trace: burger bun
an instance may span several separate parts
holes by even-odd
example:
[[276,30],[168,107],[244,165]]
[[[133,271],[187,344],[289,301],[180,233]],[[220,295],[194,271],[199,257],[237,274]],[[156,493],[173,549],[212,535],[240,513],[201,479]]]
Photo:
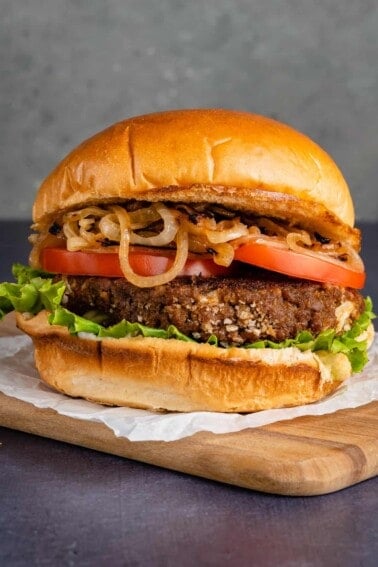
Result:
[[184,412],[196,411],[249,412],[273,408],[296,406],[317,401],[335,390],[351,373],[350,363],[344,354],[320,352],[301,351],[294,347],[279,349],[246,349],[236,348],[222,349],[215,346],[171,339],[136,337],[117,339],[108,338],[100,339],[94,336],[79,337],[71,335],[66,328],[49,324],[47,311],[43,311],[28,320],[17,313],[17,326],[33,338],[35,350],[35,362],[42,379],[55,389],[69,395],[108,405],[126,406],[160,411],[164,410]]

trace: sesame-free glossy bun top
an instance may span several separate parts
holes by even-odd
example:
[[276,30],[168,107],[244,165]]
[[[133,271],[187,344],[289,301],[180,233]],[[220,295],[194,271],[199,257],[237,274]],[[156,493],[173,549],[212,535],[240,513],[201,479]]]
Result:
[[96,203],[137,199],[155,200],[160,199],[175,200],[175,190],[179,189],[180,199],[187,197],[192,201],[202,201],[208,199],[209,191],[202,187],[216,191],[220,203],[229,204],[228,191],[232,191],[232,199],[237,209],[239,194],[242,200],[254,198],[254,191],[285,194],[310,204],[316,203],[347,225],[354,226],[354,209],[348,187],[340,171],[328,154],[309,138],[288,126],[268,118],[244,112],[218,109],[194,109],[163,112],[141,116],[118,122],[80,144],[54,169],[42,184],[36,198],[33,211],[34,222],[43,224],[61,211]]

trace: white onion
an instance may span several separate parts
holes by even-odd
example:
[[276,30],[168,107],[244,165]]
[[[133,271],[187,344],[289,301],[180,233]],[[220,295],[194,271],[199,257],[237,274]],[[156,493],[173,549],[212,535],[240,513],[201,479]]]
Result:
[[288,232],[288,229],[282,226],[276,222],[271,219],[264,217],[260,219],[259,220],[259,226],[279,236],[286,236]]
[[228,267],[232,262],[234,258],[234,249],[232,245],[227,243],[220,243],[222,244],[214,245],[214,249],[216,253],[213,257],[213,262],[219,265]]
[[[296,253],[322,259],[336,265],[361,273],[364,269],[363,262],[351,245],[334,242],[324,245],[316,241],[314,236],[303,230],[288,228],[273,220],[265,217],[256,220],[256,224],[249,226],[241,222],[239,217],[231,218],[217,222],[215,218],[201,215],[191,220],[189,208],[188,215],[178,209],[170,209],[162,203],[154,203],[129,212],[122,206],[109,204],[103,207],[91,206],[64,214],[62,219],[63,233],[67,241],[67,249],[71,251],[86,250],[90,249],[99,253],[104,251],[101,244],[105,239],[120,246],[113,247],[119,254],[121,267],[127,280],[140,287],[150,287],[168,282],[177,276],[185,265],[189,250],[203,254],[214,250],[213,259],[216,264],[229,267],[234,258],[234,251],[238,246],[251,242],[279,249],[290,250]],[[149,247],[164,247],[176,241],[176,255],[172,266],[166,273],[146,277],[133,273],[129,263],[129,245],[134,244]],[[32,261],[37,264],[40,251],[51,236],[46,234],[37,236],[33,242]],[[149,230],[149,226],[158,221],[162,221],[163,227],[159,234],[143,236],[134,232],[142,229]],[[260,233],[264,229],[271,234],[267,235]],[[347,261],[339,259],[345,256]]]
[[129,232],[127,229],[121,232],[121,241],[119,251],[119,256],[121,269],[126,279],[131,283],[141,288],[152,287],[165,284],[177,277],[184,267],[188,256],[188,233],[184,230],[178,230],[176,237],[176,244],[177,248],[175,258],[172,267],[164,273],[152,276],[142,276],[135,273],[132,269],[129,262],[129,247],[130,243]]
[[118,218],[116,214],[107,214],[100,219],[99,224],[99,229],[103,236],[109,240],[115,242],[119,242],[120,238],[120,230],[119,225]]
[[141,236],[131,232],[130,235],[130,244],[137,244],[145,246],[165,246],[173,241],[176,235],[178,228],[178,224],[176,216],[174,213],[162,204],[157,204],[156,209],[164,222],[164,228],[158,235],[146,237]]
[[343,261],[338,258],[333,256],[326,252],[318,251],[314,251],[308,248],[298,245],[298,242],[302,242],[312,244],[309,235],[296,233],[289,233],[286,238],[289,248],[295,252],[315,258],[321,259],[338,266],[347,267],[347,268],[357,272],[364,272],[364,265],[358,253],[349,245],[344,245],[345,252],[349,260]]
[[[230,228],[226,229],[222,229],[222,227],[219,227],[218,230],[206,230],[206,235],[210,243],[214,244],[218,244],[228,242],[244,236],[248,235],[248,230],[247,226],[239,222],[235,222]],[[222,223],[218,223],[219,225]]]
[[135,273],[130,266],[129,257],[130,236],[129,223],[129,217],[127,212],[120,207],[113,207],[118,217],[120,226],[121,237],[119,249],[119,259],[121,269],[126,279],[131,283],[142,288],[158,286],[167,283],[176,277],[184,267],[188,256],[188,235],[186,230],[182,229],[178,230],[176,236],[176,254],[172,267],[166,272],[153,276],[142,276]]
[[258,244],[262,244],[276,248],[284,249],[288,249],[288,245],[287,245],[286,241],[279,237],[274,237],[262,235],[259,235],[256,239],[256,237],[251,238],[252,241]]
[[353,248],[351,245],[345,244],[346,253],[350,259],[348,262],[348,266],[353,270],[361,272],[365,271],[364,263],[359,255]]
[[69,212],[64,215],[64,222],[76,221],[80,221],[80,220],[90,216],[93,217],[98,216],[102,216],[105,211],[99,207],[91,206],[77,211],[73,211]]
[[143,207],[134,211],[128,213],[131,225],[132,230],[134,230],[147,227],[150,224],[160,219],[161,218],[156,205],[153,205],[149,207]]
[[301,253],[305,253],[306,249],[297,243],[300,242],[307,246],[311,246],[311,239],[308,233],[303,232],[301,233],[296,233],[295,232],[287,234],[286,239],[289,249]]
[[78,251],[88,247],[88,241],[81,237],[76,237],[74,236],[67,239],[67,250],[70,251]]
[[191,234],[199,235],[204,236],[208,230],[210,231],[217,230],[217,224],[214,218],[201,218],[197,220],[196,224],[189,221],[184,214],[180,219],[180,225],[184,227]]
[[78,235],[78,231],[73,229],[73,223],[69,222],[65,222],[63,226],[63,230],[64,234],[67,239],[68,240],[73,237],[75,237]]
[[87,231],[91,230],[95,222],[95,221],[94,217],[86,217],[84,218],[79,220],[79,223],[80,231]]

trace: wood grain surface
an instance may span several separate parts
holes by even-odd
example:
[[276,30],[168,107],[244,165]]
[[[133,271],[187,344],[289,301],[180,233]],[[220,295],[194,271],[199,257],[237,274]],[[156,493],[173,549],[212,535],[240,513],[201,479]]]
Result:
[[117,438],[109,428],[102,424],[82,421],[57,414],[54,410],[34,408],[31,404],[0,394],[0,424],[6,427],[120,456],[218,481],[269,493],[288,495],[313,495],[330,493],[375,476],[378,472],[378,401],[359,408],[339,411],[333,414],[316,417],[308,416],[234,433],[217,435],[205,431],[174,442],[132,442],[124,438]]

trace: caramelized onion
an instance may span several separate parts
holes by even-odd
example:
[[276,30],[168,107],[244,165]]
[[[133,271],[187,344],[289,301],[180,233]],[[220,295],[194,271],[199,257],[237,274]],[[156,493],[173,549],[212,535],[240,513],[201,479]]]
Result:
[[260,219],[259,218],[258,223],[259,227],[261,227],[267,231],[268,231],[273,234],[279,236],[286,236],[289,230],[278,223],[268,218],[264,217]]
[[113,213],[112,214],[108,214],[102,217],[99,222],[99,229],[103,236],[110,241],[119,242],[120,238],[120,231],[117,214]]
[[[307,233],[304,232],[300,233],[289,233],[286,238],[289,249],[308,256],[325,260],[335,265],[342,266],[357,272],[364,272],[364,265],[358,253],[349,245],[345,244],[344,248],[347,259],[345,261],[336,256],[336,257],[329,252],[319,251],[315,251],[308,247],[305,247],[311,245],[311,238]],[[341,256],[342,252],[339,250],[337,254]],[[301,241],[305,246],[300,245]]]
[[[303,244],[307,246],[311,246],[311,239],[309,234],[305,232],[298,233],[294,232],[287,234],[286,239],[288,247],[292,250],[300,253],[304,253],[306,249],[304,248]],[[298,243],[302,243],[302,247],[300,244]]]
[[64,221],[72,222],[79,221],[84,218],[91,216],[93,217],[100,216],[104,215],[104,209],[94,206],[90,206],[92,207],[87,207],[83,209],[78,210],[69,212],[64,215]]
[[129,222],[128,215],[126,211],[120,207],[114,207],[116,213],[118,217],[120,225],[121,237],[119,249],[119,258],[121,269],[126,279],[131,283],[142,288],[158,286],[167,283],[176,277],[184,267],[188,256],[188,236],[186,231],[182,229],[178,230],[176,236],[176,255],[173,263],[170,269],[161,274],[153,276],[142,276],[135,273],[132,269],[129,262],[130,231],[128,226]]
[[288,248],[287,244],[285,240],[279,237],[271,237],[263,235],[258,236],[258,237],[253,239],[254,242],[258,244],[262,244],[273,247],[277,248],[286,249]]
[[227,267],[231,264],[234,258],[234,249],[232,245],[227,243],[220,243],[222,244],[214,245],[214,249],[216,253],[213,257],[213,260],[216,264]]
[[155,205],[157,211],[164,222],[164,228],[160,233],[154,236],[143,237],[130,231],[130,243],[146,246],[165,246],[174,240],[178,229],[178,222],[175,213],[160,203]]
[[81,250],[90,247],[90,244],[87,239],[82,238],[73,236],[68,239],[67,240],[67,250],[72,251],[72,252]]
[[225,243],[248,234],[248,227],[237,219],[233,221],[222,221],[217,224],[217,230],[207,230],[206,235],[210,243],[215,244]]
[[[347,264],[349,268],[353,270],[358,272],[362,272],[365,271],[364,263],[359,255],[354,249],[351,245],[345,243],[344,248],[348,258]],[[345,262],[341,262],[341,264],[345,265]]]
[[131,212],[128,212],[131,224],[131,228],[134,230],[145,227],[161,218],[161,216],[156,205],[153,205],[149,207],[144,207]]
[[62,236],[51,235],[48,231],[44,232],[30,235],[29,241],[33,246],[29,256],[29,261],[31,266],[35,268],[40,267],[40,254],[42,249],[47,247],[51,247],[60,248],[65,247],[66,243]]
[[181,226],[185,228],[190,234],[201,235],[205,235],[207,230],[216,230],[217,225],[215,219],[212,218],[202,217],[200,219],[196,219],[196,223],[189,221],[187,217],[183,216],[180,220]]
[[[224,209],[215,205],[178,203],[174,206],[170,204],[141,202],[139,207],[129,211],[122,205],[87,206],[82,209],[65,213],[62,218],[56,220],[62,228],[58,238],[49,233],[49,226],[44,226],[40,233],[30,237],[33,247],[30,258],[31,264],[35,267],[39,266],[39,257],[41,249],[47,246],[66,246],[68,251],[89,250],[100,253],[104,251],[104,244],[110,244],[113,251],[119,254],[122,271],[129,281],[140,287],[150,287],[170,281],[180,273],[187,259],[189,251],[202,254],[210,254],[217,265],[229,266],[234,258],[234,251],[238,246],[251,242],[288,250],[316,258],[321,258],[329,262],[359,272],[364,270],[363,262],[353,246],[334,240],[325,242],[319,241],[316,234],[294,228],[275,219],[264,217],[246,217],[237,212]],[[150,247],[166,247],[176,243],[176,255],[172,266],[165,273],[154,276],[144,277],[134,273],[129,265],[129,245],[134,244]]]

